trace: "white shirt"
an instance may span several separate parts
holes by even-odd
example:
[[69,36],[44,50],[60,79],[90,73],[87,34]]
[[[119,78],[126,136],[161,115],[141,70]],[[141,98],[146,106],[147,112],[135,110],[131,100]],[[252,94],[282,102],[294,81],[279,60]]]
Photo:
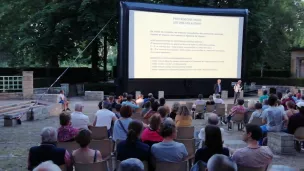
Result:
[[234,91],[237,92],[241,92],[242,88],[239,84],[236,84],[234,87]]
[[98,110],[95,115],[96,115],[97,119],[96,123],[96,127],[99,127],[106,126],[108,130],[111,128],[111,123],[113,119],[113,117],[116,117],[114,113],[107,109],[100,109],[102,110]]
[[85,115],[81,112],[76,111],[71,114],[71,119],[72,127],[76,128],[77,129],[83,128],[84,129],[88,129],[88,125],[90,124],[89,117],[86,115]]
[[214,101],[214,103],[220,104],[224,104],[224,101],[220,98],[215,98]]
[[140,107],[142,107],[144,103],[144,99],[140,99],[142,98],[136,100],[136,104]]
[[59,101],[64,100],[65,100],[65,98],[64,94],[59,94]]
[[[203,128],[199,131],[201,132],[198,134],[199,139],[204,140],[205,138],[205,128]],[[224,132],[225,132],[223,128],[220,128],[222,136],[223,137],[224,136]]]

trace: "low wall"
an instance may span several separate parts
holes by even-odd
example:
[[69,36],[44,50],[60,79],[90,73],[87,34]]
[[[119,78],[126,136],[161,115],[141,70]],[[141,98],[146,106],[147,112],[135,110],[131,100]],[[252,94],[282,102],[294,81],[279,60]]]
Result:
[[34,88],[34,94],[42,94],[46,92],[46,90],[48,95],[49,94],[59,94],[61,89],[61,87],[53,87],[48,90],[50,91],[47,91],[48,87],[47,89],[47,87],[43,88]]
[[93,100],[102,101],[104,98],[104,92],[102,91],[85,91],[85,95],[84,99],[87,100]]
[[34,95],[33,99],[36,100],[40,100],[49,102],[58,103],[59,101],[59,94],[34,94]]
[[22,100],[23,98],[23,93],[21,92],[13,92],[11,93],[0,93],[0,100]]

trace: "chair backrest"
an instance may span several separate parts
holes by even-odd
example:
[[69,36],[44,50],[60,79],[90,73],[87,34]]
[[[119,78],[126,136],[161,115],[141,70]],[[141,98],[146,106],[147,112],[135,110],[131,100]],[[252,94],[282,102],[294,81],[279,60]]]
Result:
[[177,139],[190,139],[194,138],[194,126],[190,126],[192,127],[177,127]]
[[257,117],[253,117],[252,122],[251,120],[250,124],[259,125],[257,126],[262,126],[263,125],[262,120],[262,118]]
[[[144,166],[144,171],[149,171],[149,166],[147,161],[142,161]],[[116,163],[116,171],[121,171],[119,169],[121,161],[117,160]]]
[[298,128],[297,128],[294,134],[294,137],[300,139],[304,139],[304,127],[300,127]]
[[176,143],[177,142],[184,144],[188,153],[188,156],[194,155],[195,153],[195,139],[176,139]]
[[59,166],[62,171],[66,171],[67,170],[66,165],[61,165]]
[[72,153],[72,151],[77,149],[81,147],[74,141],[72,142],[59,142],[57,143],[57,147],[66,149],[71,155]]
[[99,150],[100,151],[102,156],[104,157],[102,158],[110,156],[113,148],[112,145],[113,147],[112,141],[108,139],[103,139],[105,140],[92,140],[89,145],[89,148],[96,150]]
[[94,163],[86,164],[74,163],[75,169],[75,171],[108,171],[107,166],[107,165],[106,161],[101,161],[103,162]]
[[225,110],[225,104],[215,104],[216,108],[216,110],[220,108],[224,108]]
[[96,140],[100,140],[107,139],[108,137],[108,131],[106,126],[102,126],[104,127],[91,127],[90,129],[92,132],[92,139]]
[[215,107],[214,105],[206,105],[206,112],[213,112],[214,111]]
[[267,167],[258,168],[246,167],[245,167],[238,165],[238,171],[266,171],[267,169]]
[[187,169],[187,161],[184,161],[179,163],[163,162],[156,162],[156,170],[154,171],[164,171],[168,170],[173,171],[186,171]]
[[233,104],[227,104],[227,112],[228,114],[231,110],[233,106],[236,106]]
[[215,112],[218,116],[225,116],[225,108],[217,108]]
[[186,102],[186,105],[189,111],[191,111],[193,104],[193,102]]
[[243,122],[244,120],[244,114],[234,114],[231,120],[234,122]]
[[203,113],[204,111],[205,105],[196,105],[195,112],[198,113]]

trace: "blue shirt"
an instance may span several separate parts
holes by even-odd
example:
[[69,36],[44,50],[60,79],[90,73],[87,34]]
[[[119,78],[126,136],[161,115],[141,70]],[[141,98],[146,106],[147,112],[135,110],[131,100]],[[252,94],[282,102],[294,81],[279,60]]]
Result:
[[282,127],[282,122],[284,118],[285,113],[284,115],[283,111],[276,107],[270,107],[268,108],[262,112],[262,118],[267,121],[266,127],[268,131],[273,132],[277,132],[281,131]]
[[218,84],[218,92],[221,92],[221,86],[222,85]]
[[127,142],[126,140],[121,142],[117,145],[117,160],[123,161],[124,160],[131,158],[136,158],[142,161],[149,161],[150,157],[150,146],[138,140],[134,143]]
[[171,162],[175,163],[180,162],[187,157],[188,153],[184,145],[184,144],[173,141],[171,142],[162,142],[154,144],[151,148],[151,152],[154,157],[155,157],[156,161],[165,162]]
[[122,102],[122,106],[129,106],[134,109],[140,108],[139,107],[139,106],[135,104],[134,103],[129,101],[124,101],[126,102]]
[[259,100],[261,104],[262,102],[263,104],[264,100],[268,100],[269,96],[267,95],[263,95],[261,96],[260,96]]
[[[130,123],[132,120],[132,118],[125,118],[127,119],[117,120],[115,121],[113,129],[113,139],[114,141],[119,140],[126,140],[127,136],[128,127]],[[120,123],[118,122],[121,121],[123,128],[122,128]]]

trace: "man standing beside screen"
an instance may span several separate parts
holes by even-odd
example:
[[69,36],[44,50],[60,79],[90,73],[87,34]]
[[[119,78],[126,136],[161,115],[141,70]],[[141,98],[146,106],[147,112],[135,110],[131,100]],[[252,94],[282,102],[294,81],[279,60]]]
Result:
[[216,84],[214,86],[214,92],[215,96],[216,94],[220,94],[221,95],[222,90],[221,83],[221,79],[218,79]]
[[240,93],[242,90],[242,86],[241,85],[242,81],[241,80],[237,80],[239,81],[235,84],[234,89],[234,104],[235,104],[237,99],[239,98],[240,94]]

